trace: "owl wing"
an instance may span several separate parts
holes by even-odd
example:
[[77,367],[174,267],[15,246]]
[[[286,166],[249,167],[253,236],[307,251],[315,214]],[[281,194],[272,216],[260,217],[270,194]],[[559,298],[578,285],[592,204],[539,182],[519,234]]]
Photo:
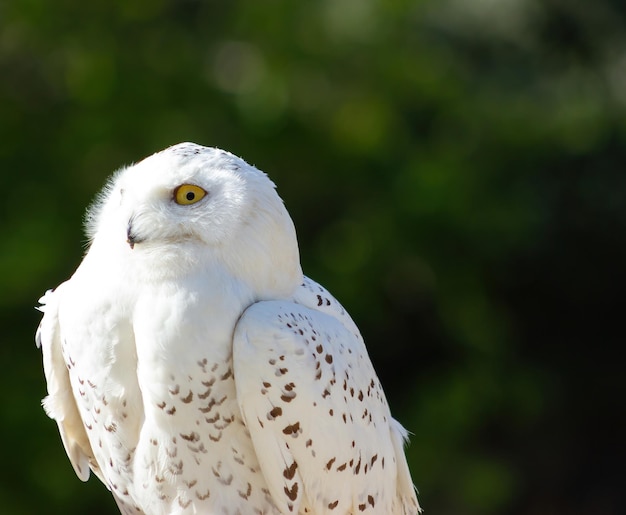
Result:
[[358,331],[345,311],[321,286],[307,280],[292,301],[262,301],[251,306],[243,314],[235,330],[233,354],[234,372],[239,404],[273,500],[282,512],[344,513],[353,512],[402,514],[417,513],[419,509],[402,448],[406,432],[391,416],[384,394]]
[[90,444],[74,398],[67,367],[62,352],[58,314],[58,308],[63,289],[62,285],[53,291],[49,290],[39,301],[41,305],[38,309],[44,313],[35,336],[37,346],[42,349],[44,371],[47,384],[48,395],[44,399],[42,403],[47,414],[57,422],[64,448],[77,475],[83,482],[88,480],[90,472],[90,464],[96,474],[102,479],[100,472],[95,462]]

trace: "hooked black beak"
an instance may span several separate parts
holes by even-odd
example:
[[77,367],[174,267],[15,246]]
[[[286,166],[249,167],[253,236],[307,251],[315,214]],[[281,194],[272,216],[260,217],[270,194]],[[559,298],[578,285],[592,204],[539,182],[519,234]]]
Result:
[[132,223],[132,219],[128,221],[127,230],[127,242],[132,250],[133,250],[136,243],[141,243],[142,239],[138,238],[134,233],[133,235]]

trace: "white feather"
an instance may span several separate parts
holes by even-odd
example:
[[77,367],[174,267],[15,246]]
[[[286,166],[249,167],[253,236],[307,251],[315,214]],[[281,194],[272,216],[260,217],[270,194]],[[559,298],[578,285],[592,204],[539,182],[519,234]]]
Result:
[[[90,467],[112,492],[122,513],[352,513],[417,513],[418,506],[402,450],[403,428],[393,420],[356,325],[324,288],[302,276],[294,225],[268,176],[229,153],[184,142],[115,173],[85,218],[91,244],[80,266],[69,281],[42,298],[44,316],[36,337],[42,349],[48,392],[43,404],[49,416],[57,421],[66,452],[80,479],[87,479]],[[190,184],[201,188],[207,196],[185,206],[174,200],[177,187]],[[269,421],[268,412],[281,407],[282,414]]]

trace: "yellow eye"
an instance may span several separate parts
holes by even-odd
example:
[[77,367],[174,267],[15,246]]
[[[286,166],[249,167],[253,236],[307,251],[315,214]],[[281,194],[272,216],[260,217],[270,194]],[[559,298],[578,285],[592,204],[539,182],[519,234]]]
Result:
[[205,190],[198,186],[191,184],[184,184],[174,189],[174,199],[177,204],[182,205],[190,205],[195,203],[201,200],[207,193]]

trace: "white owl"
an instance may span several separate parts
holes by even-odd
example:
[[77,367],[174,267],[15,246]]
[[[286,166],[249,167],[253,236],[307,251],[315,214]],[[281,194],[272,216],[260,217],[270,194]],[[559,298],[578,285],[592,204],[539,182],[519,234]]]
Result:
[[48,395],[43,402],[47,414],[57,422],[65,449],[79,478],[87,481],[91,469],[108,488],[124,514],[307,514],[417,514],[419,507],[402,447],[407,433],[393,418],[357,327],[339,303],[321,286],[302,275],[294,226],[272,182],[260,171],[228,152],[183,142],[116,173],[86,218],[91,245],[75,275],[41,299],[44,315],[36,337],[42,349]]

